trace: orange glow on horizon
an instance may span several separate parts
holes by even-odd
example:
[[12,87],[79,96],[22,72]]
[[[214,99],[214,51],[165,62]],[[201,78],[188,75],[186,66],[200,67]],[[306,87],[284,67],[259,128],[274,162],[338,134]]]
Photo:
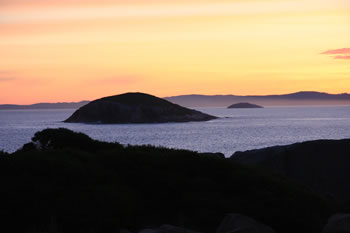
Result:
[[347,52],[350,47],[350,2],[343,0],[220,0],[216,1],[204,0],[177,1],[173,0],[160,1],[136,0],[129,1],[95,0],[57,0],[45,1],[23,0],[3,0],[0,4],[0,103],[27,104],[39,102],[55,102],[89,100],[105,96],[134,91],[145,92],[162,97],[186,94],[224,94],[247,95],[282,94],[305,90],[338,93],[350,92],[350,53]]

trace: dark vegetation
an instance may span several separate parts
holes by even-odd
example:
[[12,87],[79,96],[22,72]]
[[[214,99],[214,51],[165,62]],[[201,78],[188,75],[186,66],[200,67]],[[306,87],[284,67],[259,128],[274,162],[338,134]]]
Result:
[[218,118],[195,110],[190,109],[171,103],[168,101],[154,96],[142,93],[126,93],[120,95],[110,96],[95,100],[80,108],[71,115],[65,122],[98,123],[112,124],[119,123],[156,123],[175,122],[206,121]]
[[311,233],[320,231],[329,214],[328,208],[323,199],[300,186],[256,168],[240,165],[226,159],[208,155],[201,155],[195,152],[146,146],[123,146],[119,144],[95,141],[83,134],[74,132],[62,129],[47,129],[36,133],[32,142],[27,144],[20,150],[11,154],[0,152],[0,163],[1,199],[0,218],[3,222],[0,228],[10,229],[14,232],[47,231],[56,225],[59,232],[117,232],[121,228],[137,231],[142,228],[168,224],[176,225],[203,232],[213,232],[227,213],[240,213],[250,216],[282,233],[306,232]]

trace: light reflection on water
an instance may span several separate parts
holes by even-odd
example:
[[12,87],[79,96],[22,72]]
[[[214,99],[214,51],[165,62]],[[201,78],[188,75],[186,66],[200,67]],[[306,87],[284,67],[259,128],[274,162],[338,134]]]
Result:
[[175,148],[181,148],[205,152],[222,152],[229,157],[233,152],[270,146],[288,144],[308,140],[350,138],[350,106],[318,106],[316,107],[271,107],[260,109],[236,109],[214,108],[197,108],[199,110],[222,118],[206,122],[151,124],[142,124],[102,125],[71,123],[63,123],[62,121],[70,116],[74,110],[0,110],[0,150],[13,151],[19,148],[25,143],[29,142],[34,133],[42,129],[64,127],[85,133],[95,139],[106,141],[117,141],[124,144],[149,144]]

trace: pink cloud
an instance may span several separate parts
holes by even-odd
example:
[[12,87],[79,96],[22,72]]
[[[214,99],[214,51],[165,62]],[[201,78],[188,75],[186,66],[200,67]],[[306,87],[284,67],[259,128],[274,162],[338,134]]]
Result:
[[323,54],[350,54],[350,48],[344,48],[340,49],[330,50],[320,53]]
[[340,48],[342,49],[329,50],[321,53],[321,54],[330,55],[337,55],[335,56],[331,56],[335,59],[350,60],[350,48]]
[[350,56],[335,56],[334,59],[341,59],[350,60]]

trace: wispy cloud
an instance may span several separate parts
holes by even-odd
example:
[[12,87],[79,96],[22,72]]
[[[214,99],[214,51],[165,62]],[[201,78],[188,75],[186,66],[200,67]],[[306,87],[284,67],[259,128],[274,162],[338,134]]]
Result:
[[15,77],[17,76],[16,73],[10,70],[4,70],[6,69],[2,70],[0,68],[0,82],[7,82],[14,81],[18,78]]
[[321,53],[324,54],[350,54],[350,48],[342,48],[341,49],[329,50]]
[[4,82],[13,81],[17,78],[11,77],[0,77],[0,82]]
[[335,56],[331,56],[335,59],[350,60],[350,48],[343,48],[339,49],[329,50],[321,53],[321,54],[328,55],[337,55]]
[[0,75],[7,75],[13,73],[9,70],[0,70]]
[[350,56],[336,56],[333,58],[337,59],[341,59],[348,60],[349,59],[350,61]]

